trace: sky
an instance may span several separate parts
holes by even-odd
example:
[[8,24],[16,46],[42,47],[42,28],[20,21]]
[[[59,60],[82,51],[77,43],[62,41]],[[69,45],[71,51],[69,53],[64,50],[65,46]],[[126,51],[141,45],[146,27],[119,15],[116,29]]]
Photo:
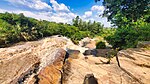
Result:
[[105,9],[103,5],[102,7],[102,0],[100,2],[96,3],[94,2],[95,0],[61,0],[1,0],[0,3],[0,13],[2,13],[6,12],[20,14],[18,13],[23,13],[25,16],[34,18],[40,20],[44,20],[51,21],[59,23],[60,22],[65,23],[69,23],[71,24],[73,17],[74,19],[77,15],[78,16],[85,21],[90,21],[88,20],[100,22],[105,25],[103,26],[105,27],[109,27],[111,26],[110,22],[107,22],[107,18],[105,17],[99,17],[99,15],[103,13],[104,9]]

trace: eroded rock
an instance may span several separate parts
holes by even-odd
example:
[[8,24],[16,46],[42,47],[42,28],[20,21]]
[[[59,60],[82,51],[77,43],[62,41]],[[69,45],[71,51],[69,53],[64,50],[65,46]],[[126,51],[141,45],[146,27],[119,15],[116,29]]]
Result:
[[80,51],[78,50],[69,50],[67,51],[68,55],[67,57],[74,59],[78,59],[80,54]]
[[[97,80],[98,84],[131,84],[135,83],[136,84],[140,84],[132,78],[126,73],[119,68],[117,64],[117,63],[112,62],[111,64],[105,64],[100,60],[107,61],[107,59],[100,57],[98,57],[88,56],[88,60],[87,58],[86,60],[84,56],[82,56],[78,59],[76,59],[68,58],[65,65],[67,65],[64,68],[64,75],[63,84],[83,84],[84,80],[86,75],[89,74],[93,73],[94,76]],[[94,82],[92,83],[94,84]]]
[[[86,57],[82,54],[86,49],[73,44],[71,41],[66,38],[60,37],[54,36],[56,37],[52,37],[39,40],[40,41],[27,42],[7,48],[0,48],[0,84],[14,84],[18,83],[27,84],[83,84],[86,76],[87,80],[86,82],[89,84],[90,79],[95,80],[96,78],[97,83],[100,84],[140,84],[144,83],[145,84],[149,84],[150,80],[150,52],[149,50],[141,49],[131,49],[123,50],[118,53],[119,61],[120,61],[121,69],[118,65],[115,58],[112,58],[110,64],[105,64],[109,60],[108,59],[101,57],[94,57],[90,50],[90,54]],[[102,49],[97,52],[104,53]],[[91,74],[91,73],[94,75],[88,75],[87,77],[87,74]],[[67,55],[65,50],[68,50]],[[94,84],[94,82],[91,83]]]
[[[0,48],[0,84],[11,84],[20,83],[31,84],[37,82],[38,82],[37,77],[39,72],[43,73],[41,71],[42,69],[46,67],[47,68],[43,70],[45,70],[49,71],[49,69],[47,69],[50,66],[57,68],[62,65],[60,61],[64,62],[64,56],[65,51],[59,48],[63,48],[66,44],[67,40],[60,37],[50,37],[38,41],[28,42],[27,42],[23,44],[18,45],[6,48]],[[50,68],[50,70],[54,70],[52,69]],[[57,60],[58,62],[58,63],[56,62]],[[51,65],[52,64],[54,65]],[[57,65],[59,66],[56,66]],[[55,70],[54,71],[55,73]]]
[[94,76],[93,74],[87,74],[84,79],[84,80],[83,84],[98,84],[97,80]]
[[136,49],[131,49],[123,50],[118,53],[119,61],[120,61],[120,65],[123,69],[124,70],[136,80],[140,82],[142,84],[149,84],[150,82],[150,50],[142,49],[138,49],[138,48]]
[[38,75],[39,80],[38,84],[60,84],[61,83],[62,71],[64,60],[66,53],[66,51],[62,49],[60,50],[59,51],[56,55],[57,56],[52,64],[50,64],[43,68]]

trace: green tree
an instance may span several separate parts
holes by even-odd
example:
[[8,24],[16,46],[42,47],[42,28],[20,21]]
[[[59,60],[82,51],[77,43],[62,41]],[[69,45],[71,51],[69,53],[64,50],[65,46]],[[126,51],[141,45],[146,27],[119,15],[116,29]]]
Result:
[[[126,26],[128,23],[129,25],[133,23],[131,22],[135,22],[140,18],[144,18],[145,20],[145,21],[149,22],[150,18],[150,0],[104,0],[103,3],[103,4],[105,8],[103,15],[103,16],[107,16],[108,17],[108,21],[109,20],[114,24],[119,27],[124,26]],[[101,0],[95,0],[96,2]]]
[[142,24],[135,27],[135,26],[130,27],[118,28],[114,34],[115,35],[111,35],[105,38],[113,47],[114,48],[118,48],[123,49],[136,47],[136,46],[139,41],[150,41],[150,24],[148,23],[144,23],[144,24],[140,22]]
[[73,26],[79,27],[79,21],[80,19],[78,15],[77,17],[72,20],[73,24]]

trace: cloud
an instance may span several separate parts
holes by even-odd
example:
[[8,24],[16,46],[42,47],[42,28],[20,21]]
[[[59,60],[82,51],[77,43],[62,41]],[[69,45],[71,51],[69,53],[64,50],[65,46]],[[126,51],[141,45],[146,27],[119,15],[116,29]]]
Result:
[[92,15],[92,11],[86,11],[84,15],[83,14],[83,18],[90,18]]
[[46,12],[34,12],[30,11],[16,10],[8,10],[0,9],[1,14],[2,13],[6,12],[13,13],[17,14],[22,13],[27,17],[31,17],[39,20],[44,20],[51,21],[59,23],[59,22],[66,23],[71,23],[73,18],[75,18],[77,15],[73,13],[69,12],[71,13],[60,13]]
[[52,5],[54,11],[57,12],[70,12],[69,7],[68,7],[64,4],[63,3],[59,4],[58,3],[58,2],[54,0],[50,0],[50,2]]
[[[69,10],[70,8],[71,7],[64,5],[66,4],[61,3],[60,5],[57,1],[53,0],[50,0],[50,2],[52,5],[52,7],[46,3],[44,2],[41,1],[43,0],[5,0],[11,3],[11,4],[15,4],[12,6],[17,6],[19,7],[15,10],[8,10],[0,9],[0,12],[4,13],[5,12],[13,13],[20,14],[18,13],[23,13],[25,16],[34,18],[40,20],[44,20],[58,22],[67,23],[71,23],[73,18],[75,18],[77,15],[73,13]],[[23,10],[19,8],[21,5],[31,8],[31,10]],[[31,11],[33,10],[40,10],[38,11]]]
[[[12,7],[16,7],[17,8],[12,10],[6,9],[8,10],[4,9],[1,9],[0,7],[0,12],[2,13],[6,12],[20,14],[18,13],[23,13],[25,16],[34,18],[40,20],[44,20],[56,22],[59,23],[57,22],[68,23],[72,23],[72,19],[76,17],[77,15],[85,21],[89,21],[89,20],[93,21],[97,21],[102,23],[106,27],[110,27],[110,22],[107,22],[107,18],[98,17],[100,13],[101,14],[102,14],[104,10],[104,7],[103,6],[95,5],[90,8],[89,7],[89,11],[85,11],[83,15],[76,14],[72,12],[72,8],[69,7],[62,3],[59,3],[55,0],[50,0],[51,6],[48,4],[44,2],[42,1],[44,0],[4,0],[7,1],[12,4],[13,4]],[[28,9],[24,8],[26,7],[30,8],[30,10]],[[23,9],[19,8],[22,7],[25,9]],[[39,10],[37,11],[34,10]]]
[[8,11],[7,10],[1,9],[0,8],[0,13],[4,13]]
[[54,14],[50,17],[51,21],[57,22],[70,23],[73,21],[71,20],[77,16],[77,15],[73,13],[52,13]]
[[13,4],[13,5],[18,6],[19,5],[20,6],[24,6],[28,7],[32,9],[39,10],[44,10],[48,11],[52,10],[51,6],[46,3],[41,1],[42,0],[5,0],[7,1]]
[[102,14],[105,9],[104,6],[95,5],[91,7],[91,11],[95,11],[101,14]]
[[105,25],[103,26],[105,27],[111,27],[112,26],[110,22],[108,22],[106,17],[99,17],[100,13],[101,15],[105,9],[104,6],[103,6],[96,5],[92,6],[90,10],[85,12],[84,15],[81,16],[81,18],[85,21],[89,21],[89,20],[93,22],[94,21],[100,22]]

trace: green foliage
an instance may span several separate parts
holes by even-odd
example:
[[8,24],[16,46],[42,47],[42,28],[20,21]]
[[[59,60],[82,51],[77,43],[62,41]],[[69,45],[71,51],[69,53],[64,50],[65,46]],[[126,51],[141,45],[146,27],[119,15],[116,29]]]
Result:
[[90,37],[94,36],[90,34],[92,33],[88,31],[80,31],[78,32],[77,32],[71,36],[71,40],[76,44],[78,44],[78,40],[79,41],[84,38],[86,37]]
[[98,34],[99,33],[103,31],[101,30],[105,27],[99,22],[95,22],[97,21],[91,22],[92,21],[85,22],[87,21],[81,21],[83,20],[78,17],[80,16],[78,16],[74,19],[73,20],[73,25],[79,28],[80,31],[88,31],[94,34]]
[[[112,23],[117,27],[116,32],[113,33],[107,37],[106,35],[105,39],[114,47],[112,48],[117,48],[121,49],[137,47],[136,46],[139,40],[140,41],[150,41],[150,7],[150,0],[104,0],[103,3],[103,4],[105,8],[103,15],[104,16],[106,16],[111,23]],[[95,0],[96,2],[101,0]]]
[[79,40],[80,40],[85,37],[91,37],[95,35],[95,34],[100,32],[101,31],[103,26],[99,23],[96,22],[92,23],[89,20],[88,24],[87,22],[83,22],[79,17],[76,17],[73,21],[73,25],[60,23],[50,22],[43,20],[40,21],[32,18],[25,17],[22,13],[17,15],[18,14],[7,13],[8,12],[4,13],[0,13],[0,47],[6,46],[8,44],[15,43],[21,41],[27,41],[36,40],[40,38],[49,36],[54,35],[60,35],[65,36],[69,38],[72,38],[70,39],[74,41],[73,42],[77,44]]
[[100,41],[100,43],[99,41],[96,45],[96,49],[105,49],[106,47],[105,42]]
[[[119,49],[131,48],[136,47],[136,46],[139,40],[140,41],[150,41],[150,23],[141,23],[141,25],[140,25],[129,27],[118,28],[115,33],[114,35],[111,35],[105,38],[113,47],[114,48],[121,48]],[[138,23],[137,21],[136,24]]]
[[115,33],[116,29],[117,28],[104,28],[101,30],[103,31],[97,34],[98,35],[105,38],[106,37],[110,35],[113,35]]
[[[150,22],[150,0],[104,0],[103,3],[103,4],[105,8],[103,16],[104,16],[108,17],[108,21],[109,19],[114,25],[119,27],[128,25],[132,25],[132,22],[136,22],[139,18],[144,18],[145,20],[145,22]],[[101,0],[95,0],[96,2]]]

